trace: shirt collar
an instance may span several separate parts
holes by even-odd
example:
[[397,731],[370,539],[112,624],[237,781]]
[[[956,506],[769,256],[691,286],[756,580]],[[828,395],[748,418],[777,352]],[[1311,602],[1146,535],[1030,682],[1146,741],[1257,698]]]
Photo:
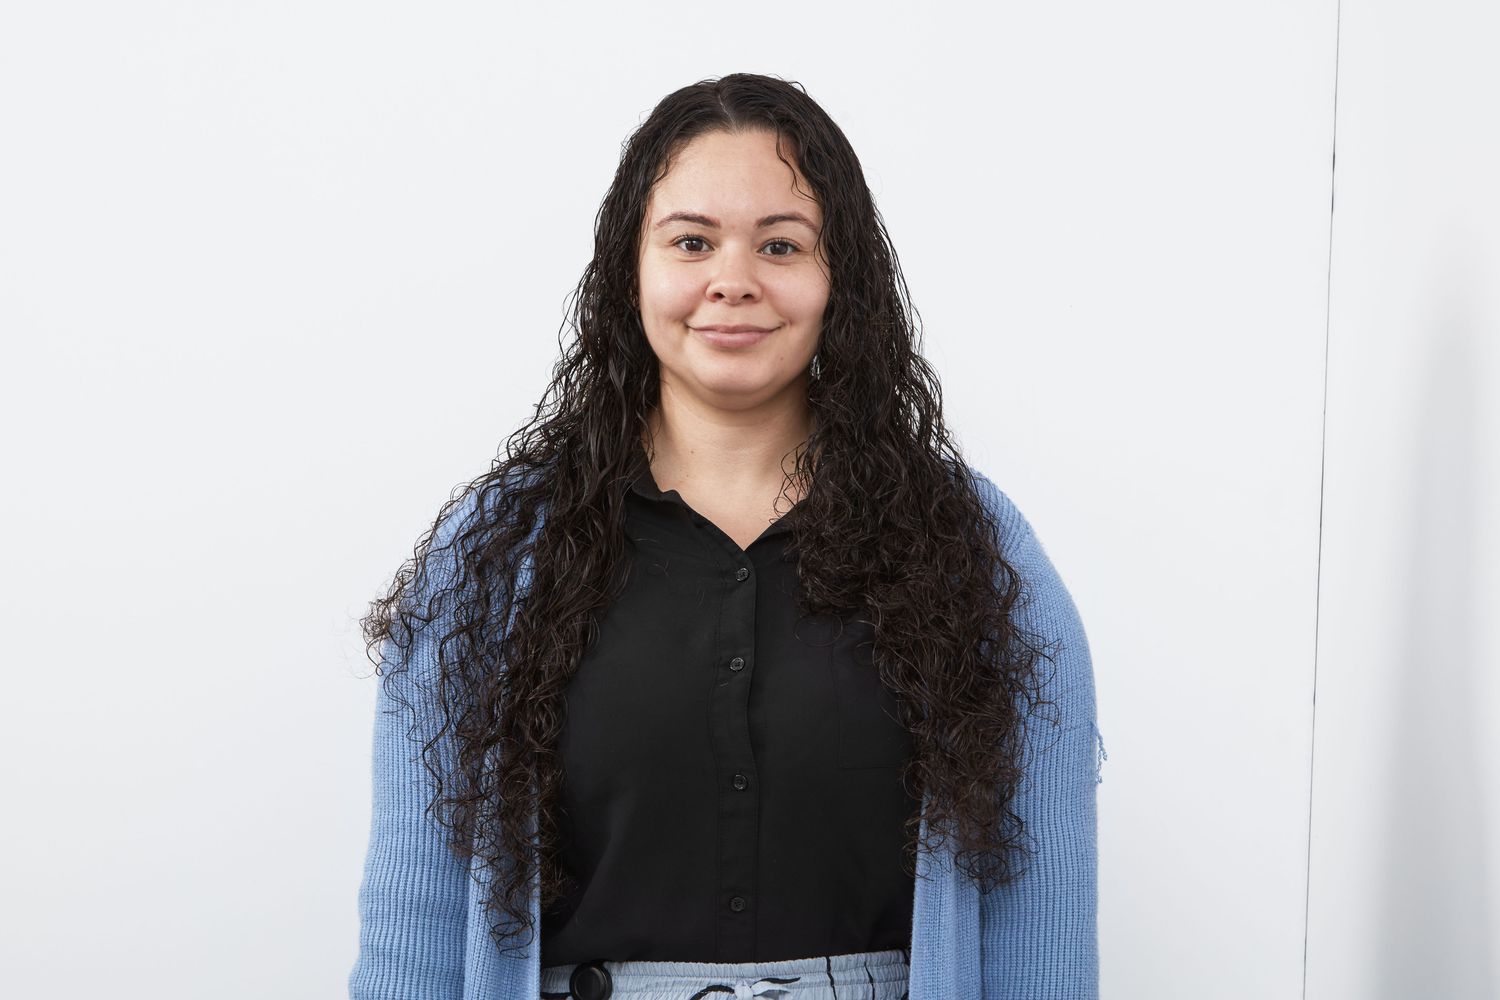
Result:
[[[650,463],[643,444],[633,450],[631,470],[631,492],[645,499],[675,503],[685,509],[690,510],[686,502],[676,490],[661,491],[650,468]],[[790,531],[791,527],[790,519],[801,507],[800,501],[768,528],[770,533]]]
[[654,478],[644,446],[639,445],[633,450],[631,472],[631,490],[642,497],[653,500],[663,500],[674,499],[680,503],[684,502],[674,490],[664,494],[660,489]]

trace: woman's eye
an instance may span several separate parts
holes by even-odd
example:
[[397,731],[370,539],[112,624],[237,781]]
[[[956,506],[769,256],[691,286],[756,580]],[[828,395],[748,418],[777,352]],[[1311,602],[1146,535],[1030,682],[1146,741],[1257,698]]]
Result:
[[692,248],[682,245],[691,242],[701,243],[704,242],[703,238],[694,236],[686,236],[674,241],[674,245],[690,252],[699,252]]

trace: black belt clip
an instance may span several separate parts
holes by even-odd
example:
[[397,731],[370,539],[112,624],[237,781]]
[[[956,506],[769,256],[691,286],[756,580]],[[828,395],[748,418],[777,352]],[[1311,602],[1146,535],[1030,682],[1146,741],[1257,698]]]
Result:
[[608,1000],[612,995],[612,978],[602,959],[578,964],[570,975],[569,986],[570,996],[576,1000]]

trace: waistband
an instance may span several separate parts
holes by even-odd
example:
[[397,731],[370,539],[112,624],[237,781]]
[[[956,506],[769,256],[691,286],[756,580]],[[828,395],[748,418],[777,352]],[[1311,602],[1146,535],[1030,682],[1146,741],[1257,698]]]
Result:
[[606,961],[550,966],[541,969],[541,1000],[730,1000],[855,1000],[907,1000],[909,957],[904,948],[766,962],[712,963],[650,961]]

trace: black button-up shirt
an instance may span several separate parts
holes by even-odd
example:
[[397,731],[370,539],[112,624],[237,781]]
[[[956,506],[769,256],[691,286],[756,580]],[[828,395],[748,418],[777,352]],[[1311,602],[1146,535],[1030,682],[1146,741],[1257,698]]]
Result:
[[626,532],[632,553],[628,585],[605,613],[569,687],[559,753],[564,777],[558,819],[563,863],[576,882],[562,904],[542,913],[541,961],[544,966],[590,961],[758,962],[909,947],[914,881],[903,869],[904,820],[921,806],[902,786],[899,773],[913,746],[897,719],[894,696],[880,683],[871,658],[872,625],[851,614],[799,616],[793,600],[798,584],[790,526],[801,504],[773,523],[745,550],[673,491],[660,492],[641,449],[626,502]]

